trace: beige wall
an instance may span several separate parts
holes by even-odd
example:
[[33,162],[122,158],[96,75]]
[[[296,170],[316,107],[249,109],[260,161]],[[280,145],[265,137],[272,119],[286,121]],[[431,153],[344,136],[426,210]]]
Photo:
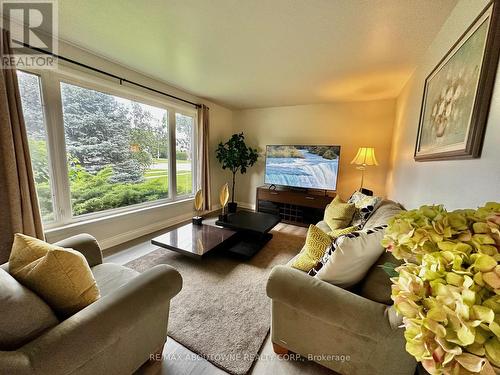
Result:
[[[100,242],[102,246],[107,247],[113,246],[151,232],[156,231],[178,222],[189,218],[192,214],[193,205],[192,200],[188,200],[158,207],[141,210],[137,212],[124,214],[71,225],[62,228],[52,229],[47,232],[47,239],[52,242],[68,236],[84,232],[94,235]],[[81,49],[62,42],[59,45],[59,54],[65,56],[128,79],[192,101],[208,105],[210,109],[210,140],[211,168],[212,178],[211,182],[213,202],[217,204],[218,188],[225,180],[215,158],[215,147],[220,140],[232,134],[232,110],[196,97],[163,83]],[[89,73],[84,68],[82,71]]]
[[[332,144],[341,146],[341,159],[337,192],[346,200],[360,186],[360,172],[350,163],[360,146],[374,146],[380,166],[367,169],[365,176],[365,187],[373,189],[377,195],[385,195],[385,184],[388,167],[395,110],[395,101],[391,100],[382,101],[346,102],[330,104],[305,105],[234,111],[234,132],[244,132],[248,145],[258,147],[263,156],[266,144]],[[255,205],[255,188],[264,182],[264,159],[262,155],[257,164],[244,175],[237,175],[236,198],[239,203]]]
[[392,157],[393,166],[387,182],[388,197],[402,202],[407,208],[413,208],[423,204],[442,203],[449,209],[475,207],[491,200],[500,201],[500,74],[497,74],[481,159],[426,162],[415,162],[413,156],[425,78],[485,6],[488,0],[462,0],[456,6],[422,59],[420,65],[409,80],[397,101],[397,108]]

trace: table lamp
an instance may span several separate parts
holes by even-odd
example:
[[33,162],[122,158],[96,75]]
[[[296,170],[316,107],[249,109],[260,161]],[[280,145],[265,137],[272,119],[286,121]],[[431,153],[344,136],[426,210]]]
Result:
[[374,148],[370,147],[360,147],[355,157],[351,162],[351,164],[359,165],[356,168],[361,171],[362,175],[361,176],[361,182],[360,191],[363,187],[364,173],[366,166],[378,166],[378,163],[376,159],[375,154]]

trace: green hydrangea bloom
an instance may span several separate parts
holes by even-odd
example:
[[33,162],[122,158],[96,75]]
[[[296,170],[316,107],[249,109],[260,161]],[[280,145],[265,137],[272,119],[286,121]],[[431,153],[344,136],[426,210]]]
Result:
[[404,263],[394,270],[399,274],[392,278],[392,297],[397,311],[402,315],[405,328],[406,350],[418,360],[431,374],[442,374],[479,373],[487,361],[500,368],[500,203],[490,202],[476,210],[467,209],[447,212],[442,205],[423,206],[418,209],[403,212],[390,220],[382,242],[384,247]]

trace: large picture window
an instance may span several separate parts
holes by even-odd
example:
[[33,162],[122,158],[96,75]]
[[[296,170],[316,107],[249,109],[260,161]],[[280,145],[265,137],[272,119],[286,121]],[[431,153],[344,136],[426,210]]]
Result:
[[61,83],[61,93],[72,207],[74,216],[127,206],[168,197],[168,114],[166,110],[66,83]]
[[[21,96],[36,184],[44,224],[59,225],[119,209],[124,210],[140,205],[152,205],[191,197],[194,190],[196,113],[190,108],[183,109],[157,99],[151,100],[145,96],[143,101],[140,94],[127,95],[118,90],[108,89],[87,82],[83,84],[52,74],[46,77],[19,71],[18,76]],[[47,104],[42,93],[46,90],[51,101]],[[47,116],[52,119],[49,125],[46,120]],[[48,87],[43,87],[46,79]]]

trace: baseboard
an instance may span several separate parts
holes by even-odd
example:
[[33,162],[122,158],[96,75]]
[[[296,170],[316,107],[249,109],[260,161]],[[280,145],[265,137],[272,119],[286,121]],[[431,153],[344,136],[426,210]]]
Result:
[[[192,212],[188,212],[188,213],[174,217],[148,225],[128,231],[99,241],[100,248],[104,250],[121,244],[135,239],[142,236],[164,229],[171,226],[179,224],[183,222],[192,218],[193,214]],[[210,211],[206,211],[204,214],[208,214],[216,211],[220,209],[220,205],[215,205]]]

